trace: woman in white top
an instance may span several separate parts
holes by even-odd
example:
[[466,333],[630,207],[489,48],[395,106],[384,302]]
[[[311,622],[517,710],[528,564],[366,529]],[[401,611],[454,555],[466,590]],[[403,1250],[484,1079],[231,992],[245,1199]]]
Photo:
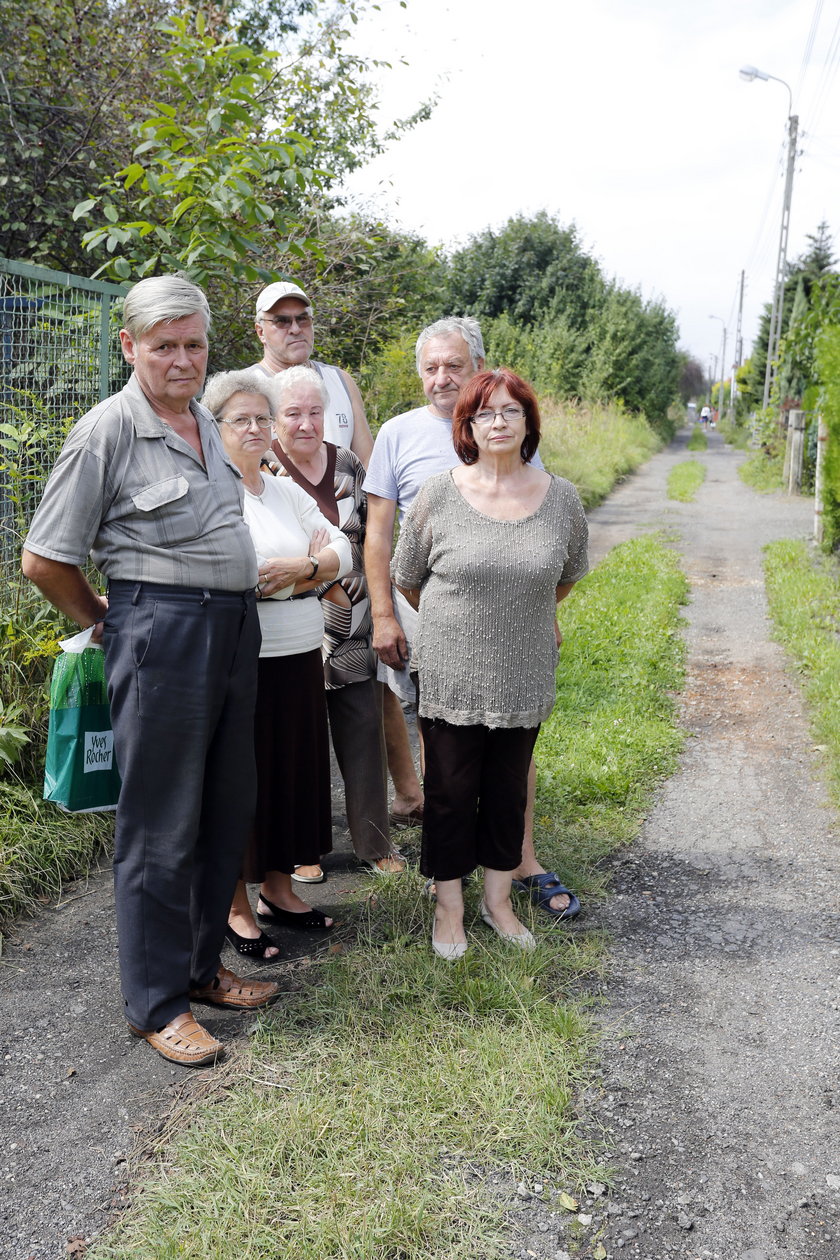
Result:
[[328,734],[321,655],[324,621],[316,590],[322,583],[343,576],[351,566],[350,543],[321,513],[312,499],[289,479],[277,479],[261,470],[261,460],[270,442],[272,410],[271,387],[258,375],[249,370],[217,374],[208,381],[203,401],[218,420],[226,452],[242,473],[245,496],[244,515],[253,539],[259,565],[258,605],[262,635],[255,728],[258,785],[255,823],[229,917],[228,939],[239,952],[265,961],[277,955],[277,948],[257,926],[247,897],[246,883],[260,883],[258,917],[283,926],[307,929],[332,927],[332,921],[303,902],[293,890],[292,877],[322,879],[320,857],[332,848]]

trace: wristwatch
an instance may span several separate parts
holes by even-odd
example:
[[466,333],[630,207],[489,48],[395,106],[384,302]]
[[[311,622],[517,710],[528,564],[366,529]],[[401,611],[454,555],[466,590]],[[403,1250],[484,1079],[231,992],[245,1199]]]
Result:
[[310,555],[308,557],[312,565],[312,571],[308,576],[308,580],[311,580],[315,578],[318,572],[319,564],[317,557]]

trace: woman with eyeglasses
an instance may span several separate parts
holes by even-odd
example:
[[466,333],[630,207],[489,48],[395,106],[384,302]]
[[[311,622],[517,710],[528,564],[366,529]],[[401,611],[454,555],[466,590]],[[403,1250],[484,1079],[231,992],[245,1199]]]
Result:
[[535,937],[518,919],[511,904],[512,873],[520,864],[529,764],[540,726],[553,709],[559,633],[555,619],[556,606],[587,571],[587,526],[580,498],[572,483],[529,464],[541,438],[539,408],[531,386],[507,369],[478,373],[462,388],[453,416],[453,444],[462,464],[425,482],[403,524],[392,565],[393,581],[420,613],[410,666],[418,675],[420,724],[425,744],[424,809],[421,870],[437,887],[432,942],[436,955],[453,962],[467,952],[462,879],[480,865],[485,869],[481,917],[505,943],[532,950]]
[[245,520],[251,532],[259,564],[258,609],[262,634],[255,725],[258,786],[255,823],[229,916],[228,939],[239,953],[265,962],[279,954],[275,944],[256,925],[245,884],[259,882],[258,916],[283,926],[305,929],[328,929],[333,921],[298,898],[290,879],[297,864],[315,864],[332,848],[329,751],[321,649],[325,621],[315,591],[322,583],[347,574],[352,562],[349,540],[320,513],[315,501],[290,480],[280,480],[261,470],[261,461],[271,441],[273,403],[271,389],[260,375],[250,370],[216,374],[208,380],[203,400],[218,421],[226,453],[242,474]]

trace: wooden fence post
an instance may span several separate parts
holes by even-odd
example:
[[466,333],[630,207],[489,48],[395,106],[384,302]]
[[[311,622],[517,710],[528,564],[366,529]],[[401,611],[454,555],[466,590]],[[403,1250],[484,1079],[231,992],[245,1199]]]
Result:
[[801,489],[804,452],[804,434],[806,414],[803,410],[790,410],[789,415],[788,446],[789,454],[788,494],[799,494]]
[[818,419],[818,429],[815,480],[814,525],[814,537],[817,544],[822,544],[824,527],[822,494],[823,490],[824,466],[825,455],[828,441],[828,423],[821,414]]

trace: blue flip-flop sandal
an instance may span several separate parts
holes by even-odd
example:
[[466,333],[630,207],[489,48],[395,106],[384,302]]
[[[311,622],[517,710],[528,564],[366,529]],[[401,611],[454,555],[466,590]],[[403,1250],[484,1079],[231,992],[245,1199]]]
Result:
[[[533,905],[560,920],[570,920],[580,915],[581,907],[578,897],[562,883],[555,872],[545,872],[513,880],[513,887],[528,895]],[[559,910],[551,907],[551,899],[558,894],[566,894],[570,899],[569,904],[565,909]]]

